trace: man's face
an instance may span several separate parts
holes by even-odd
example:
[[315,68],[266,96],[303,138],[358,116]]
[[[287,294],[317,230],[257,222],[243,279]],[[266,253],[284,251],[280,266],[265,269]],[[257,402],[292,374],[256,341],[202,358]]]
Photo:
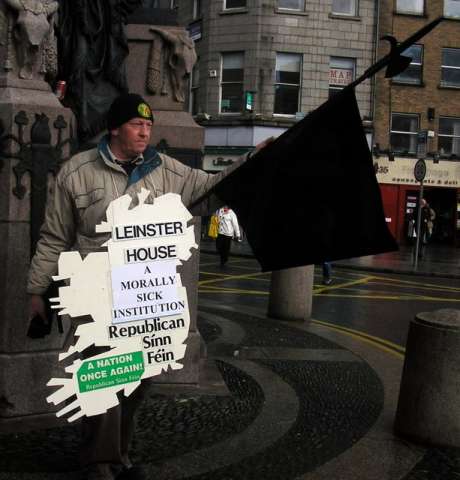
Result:
[[116,129],[111,131],[111,143],[116,146],[117,156],[121,156],[120,160],[133,158],[144,152],[149,142],[153,124],[152,121],[140,118],[133,118]]

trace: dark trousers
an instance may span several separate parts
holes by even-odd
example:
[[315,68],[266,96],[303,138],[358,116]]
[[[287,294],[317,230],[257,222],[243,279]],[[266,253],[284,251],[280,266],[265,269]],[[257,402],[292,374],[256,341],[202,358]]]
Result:
[[[90,468],[93,473],[98,473],[97,478],[103,480],[113,480],[122,470],[129,469],[132,465],[129,459],[128,452],[135,429],[135,414],[142,402],[146,397],[151,383],[150,378],[142,381],[138,388],[128,397],[124,396],[123,392],[118,393],[119,404],[111,408],[104,414],[82,418],[82,436],[79,454],[80,466]],[[84,359],[102,353],[108,349],[104,347],[98,347],[90,346],[83,354]]]
[[231,243],[232,237],[224,235],[218,234],[218,236],[216,239],[216,248],[220,256],[220,264],[223,265],[228,261],[231,245]]
[[330,280],[331,274],[331,266],[330,262],[323,262],[322,266],[323,280]]
[[144,380],[138,388],[128,397],[124,397],[123,393],[119,393],[120,404],[108,410],[105,414],[82,418],[82,440],[80,448],[80,462],[83,467],[90,467],[94,470],[98,471],[103,479],[112,479],[123,470],[132,466],[128,456],[128,452],[135,428],[135,413],[146,396],[149,380]]

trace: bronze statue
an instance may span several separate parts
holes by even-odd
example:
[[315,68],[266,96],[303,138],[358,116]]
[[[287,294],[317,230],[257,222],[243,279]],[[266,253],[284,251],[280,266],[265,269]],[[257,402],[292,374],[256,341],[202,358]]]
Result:
[[105,114],[113,99],[127,90],[124,62],[128,52],[128,46],[124,30],[124,25],[129,14],[142,5],[142,0],[59,0],[60,7],[58,37],[59,57],[59,79],[67,82],[67,89],[64,103],[71,108],[77,117],[79,139],[86,142],[105,128]]

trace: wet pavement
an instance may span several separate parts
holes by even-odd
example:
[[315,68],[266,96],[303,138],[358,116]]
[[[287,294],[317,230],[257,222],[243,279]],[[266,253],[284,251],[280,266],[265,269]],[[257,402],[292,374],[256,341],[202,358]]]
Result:
[[[202,254],[198,327],[207,346],[207,356],[201,372],[203,385],[217,376],[222,388],[218,392],[204,395],[197,391],[166,396],[154,386],[139,415],[132,455],[134,461],[144,466],[149,478],[157,480],[327,480],[451,480],[460,478],[460,449],[438,448],[415,444],[394,434],[393,427],[404,356],[404,325],[401,334],[384,339],[385,331],[396,329],[401,320],[395,312],[395,324],[375,315],[371,318],[360,302],[396,298],[406,306],[418,300],[436,307],[446,301],[458,302],[458,282],[440,279],[437,284],[418,277],[419,282],[411,282],[409,277],[337,272],[332,286],[315,285],[316,317],[309,324],[276,321],[265,317],[269,274],[258,275],[254,261],[242,262],[232,259],[226,271],[219,270],[217,256]],[[0,434],[0,480],[76,480],[81,478],[76,461],[79,433],[77,425],[11,434]],[[350,288],[361,289],[339,304],[333,302],[337,292],[350,292]],[[360,335],[358,329],[370,323],[382,328]],[[346,318],[354,320],[354,329],[344,322]]]
[[[430,244],[426,246],[423,257],[419,259],[416,267],[414,260],[414,247],[408,246],[400,246],[399,251],[375,255],[336,261],[332,262],[334,267],[345,267],[351,269],[380,272],[408,274],[412,275],[435,276],[460,279],[460,247]],[[252,250],[247,242],[232,242],[231,251],[233,255],[253,258]],[[201,243],[201,251],[205,253],[216,253],[214,241],[210,239],[203,239]]]
[[[173,397],[157,394],[154,388],[139,414],[133,460],[143,465],[152,479],[198,479],[202,480],[259,479],[294,479],[318,468],[350,448],[368,432],[378,419],[384,405],[384,386],[376,373],[361,357],[320,335],[237,309],[222,309],[209,301],[200,307],[199,327],[208,346],[208,362],[215,362],[228,389],[228,395],[180,395]],[[78,426],[59,428],[0,436],[0,479],[79,478],[76,456],[78,441]]]

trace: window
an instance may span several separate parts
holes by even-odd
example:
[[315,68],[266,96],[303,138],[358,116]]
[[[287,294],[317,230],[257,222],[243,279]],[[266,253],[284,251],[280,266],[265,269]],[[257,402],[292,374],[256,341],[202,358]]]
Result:
[[243,89],[244,71],[243,67],[244,59],[244,52],[231,52],[222,54],[221,97],[221,113],[237,113],[242,111],[243,105]]
[[445,0],[444,7],[444,15],[450,17],[460,17],[460,0]]
[[329,98],[339,91],[341,90],[355,79],[355,59],[342,57],[330,57],[329,80]]
[[305,7],[305,0],[278,0],[278,8],[281,9],[287,9],[291,10],[304,11]]
[[409,114],[393,113],[391,120],[391,127],[390,138],[391,150],[398,153],[415,154],[417,147],[417,135],[419,128],[419,116],[416,114]]
[[332,14],[356,16],[357,12],[357,0],[333,0],[332,5]]
[[412,58],[410,65],[401,73],[393,78],[394,82],[418,85],[422,84],[422,67],[423,45],[413,45],[407,49],[401,54],[408,57]]
[[177,0],[143,0],[142,2],[142,6],[146,8],[162,8],[173,9],[177,8]]
[[198,60],[193,67],[191,74],[190,85],[190,112],[194,115],[199,114],[198,99],[199,77],[199,73]]
[[444,117],[440,117],[439,121],[438,144],[438,148],[441,155],[453,155],[460,156],[460,118]]
[[398,13],[422,14],[424,13],[424,0],[397,0],[396,5],[396,9]]
[[443,48],[442,51],[441,81],[441,86],[449,86],[460,87],[460,49],[452,48]]
[[276,69],[274,114],[295,115],[298,110],[299,103],[300,81],[300,76],[302,59],[301,54],[291,53],[276,53]]
[[187,27],[188,32],[191,39],[196,42],[196,41],[201,40],[202,36],[202,21],[201,19],[197,19]]
[[225,7],[224,5],[224,7],[225,9],[242,8],[246,7],[246,0],[224,0]]
[[197,18],[201,17],[202,13],[202,0],[193,0],[193,19],[197,19]]

